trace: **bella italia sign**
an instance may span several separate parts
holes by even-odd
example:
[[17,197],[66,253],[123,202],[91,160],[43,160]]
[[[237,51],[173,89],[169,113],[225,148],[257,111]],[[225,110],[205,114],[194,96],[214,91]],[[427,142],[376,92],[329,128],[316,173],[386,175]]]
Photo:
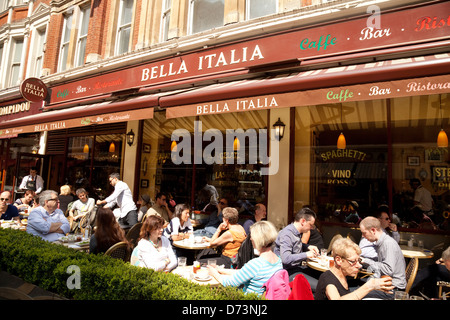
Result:
[[45,100],[47,96],[48,92],[48,90],[46,86],[43,81],[37,78],[28,78],[23,81],[22,82],[20,86],[20,91],[24,99],[25,99],[30,102],[39,102]]

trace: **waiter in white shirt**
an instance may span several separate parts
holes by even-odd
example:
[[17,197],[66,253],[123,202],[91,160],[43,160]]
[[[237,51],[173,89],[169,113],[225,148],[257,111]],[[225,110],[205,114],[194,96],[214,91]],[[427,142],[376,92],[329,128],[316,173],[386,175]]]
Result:
[[44,182],[44,181],[41,176],[37,175],[37,169],[36,167],[32,167],[31,169],[30,167],[30,174],[24,177],[19,187],[19,189],[24,190],[31,190],[38,194],[43,190]]
[[118,221],[121,227],[125,229],[128,229],[138,222],[137,208],[133,200],[132,193],[130,189],[127,184],[119,179],[119,173],[112,173],[109,177],[109,181],[114,188],[114,192],[110,196],[103,200],[97,200],[97,205],[104,205],[107,207],[112,208],[116,203],[120,209],[120,213]]

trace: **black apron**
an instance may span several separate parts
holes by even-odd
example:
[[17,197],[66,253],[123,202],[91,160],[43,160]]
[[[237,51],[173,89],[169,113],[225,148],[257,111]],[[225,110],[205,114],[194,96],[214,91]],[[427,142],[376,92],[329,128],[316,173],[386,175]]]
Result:
[[[31,190],[35,192],[36,192],[36,182],[35,180],[28,180],[26,183],[26,188],[27,190]],[[32,177],[30,178],[32,179]]]

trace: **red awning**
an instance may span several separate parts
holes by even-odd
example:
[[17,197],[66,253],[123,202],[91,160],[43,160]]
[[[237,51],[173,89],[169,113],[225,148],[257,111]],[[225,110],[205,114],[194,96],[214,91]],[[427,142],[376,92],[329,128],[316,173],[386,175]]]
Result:
[[[392,60],[322,69],[305,71],[278,76],[216,84],[208,86],[171,96],[161,97],[159,103],[160,107],[168,107],[222,100],[289,92],[310,90],[360,84],[368,84],[376,82],[397,80],[439,75],[450,75],[450,53],[433,55]],[[422,94],[430,94],[425,92]]]

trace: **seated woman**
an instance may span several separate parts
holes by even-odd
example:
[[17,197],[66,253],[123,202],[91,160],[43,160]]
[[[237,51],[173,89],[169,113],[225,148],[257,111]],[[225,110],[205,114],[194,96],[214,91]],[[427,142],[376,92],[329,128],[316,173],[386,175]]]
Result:
[[71,232],[75,232],[78,228],[79,223],[81,219],[93,210],[95,205],[95,200],[92,198],[88,198],[88,193],[84,188],[80,188],[75,191],[79,199],[75,201],[69,211],[69,215],[68,219],[71,225]]
[[193,232],[193,228],[190,220],[189,213],[189,206],[185,204],[179,204],[175,206],[175,216],[170,222],[164,230],[164,236],[173,241],[182,240],[189,237]]
[[138,244],[134,249],[131,256],[131,265],[153,269],[156,271],[170,271],[177,266],[177,259],[171,245],[169,240],[165,237],[162,236],[163,232],[163,227],[165,222],[163,218],[155,215],[151,215],[146,218],[141,228]]
[[334,266],[322,274],[319,278],[315,293],[315,300],[359,300],[363,298],[370,292],[374,290],[380,290],[388,292],[393,289],[391,277],[377,278],[370,278],[364,285],[353,291],[350,290],[346,277],[355,277],[358,273],[361,266],[359,261],[361,250],[358,245],[348,238],[340,238],[333,243],[332,249],[332,253],[334,260]]
[[263,285],[274,273],[283,268],[281,259],[272,251],[272,247],[277,237],[278,233],[275,227],[271,222],[265,221],[258,221],[250,227],[252,244],[259,256],[249,261],[240,269],[229,276],[225,276],[227,270],[219,269],[215,267],[208,266],[209,273],[221,283],[225,286],[229,286],[238,287],[242,285],[244,292],[250,292],[262,295],[264,291]]
[[58,197],[60,202],[59,205],[59,209],[61,209],[65,215],[66,217],[68,214],[68,208],[69,204],[75,200],[73,195],[72,194],[72,190],[70,186],[68,185],[64,185],[60,187],[60,193]]
[[24,213],[28,208],[28,213],[30,212],[33,207],[34,201],[35,192],[31,190],[26,190],[23,197],[18,199],[14,202],[14,207],[15,205],[18,209],[19,213],[20,214]]
[[91,236],[90,241],[90,253],[96,254],[99,253],[105,253],[110,247],[119,242],[127,242],[123,229],[121,228],[116,220],[112,211],[110,208],[106,208],[100,207],[97,212],[96,221],[96,228],[95,233]]
[[205,261],[209,258],[215,257],[218,265],[224,264],[226,268],[230,268],[232,263],[232,259],[238,252],[241,245],[246,238],[246,234],[244,229],[238,222],[239,215],[237,209],[230,207],[223,208],[223,221],[219,226],[214,234],[211,238],[204,237],[205,240],[209,242],[212,247],[223,247],[221,254],[216,253],[211,254],[211,252],[202,256],[203,260]]

